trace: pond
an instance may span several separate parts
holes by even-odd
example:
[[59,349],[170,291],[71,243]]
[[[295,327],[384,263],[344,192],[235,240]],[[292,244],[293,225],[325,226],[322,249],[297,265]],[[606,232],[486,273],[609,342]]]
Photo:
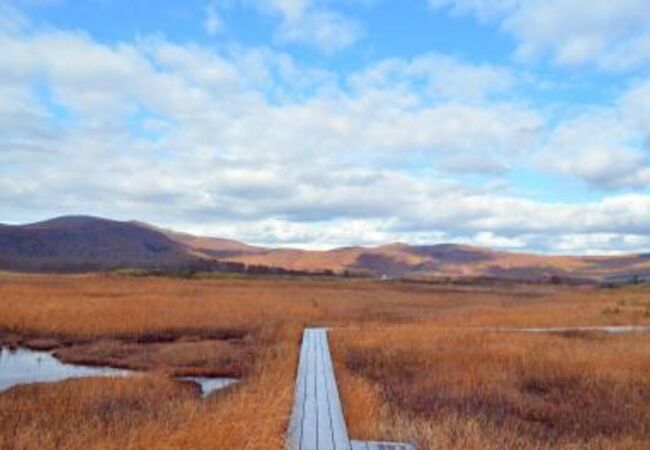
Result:
[[[72,378],[91,377],[118,377],[131,375],[134,371],[104,367],[88,366],[64,363],[55,358],[50,352],[42,351],[35,351],[24,348],[11,349],[5,348],[0,348],[0,393],[14,386],[31,383],[54,382]],[[202,396],[205,397],[218,390],[223,389],[237,382],[238,380],[227,378],[189,377],[181,377],[178,379],[197,383],[201,388]]]
[[190,381],[198,384],[201,388],[202,393],[202,397],[206,397],[214,392],[219,390],[224,389],[238,382],[238,380],[229,378],[219,378],[197,377],[180,377],[177,379],[181,380]]

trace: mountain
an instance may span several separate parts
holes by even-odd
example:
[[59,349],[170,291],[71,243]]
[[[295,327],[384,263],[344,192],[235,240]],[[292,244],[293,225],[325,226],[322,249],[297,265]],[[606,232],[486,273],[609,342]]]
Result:
[[100,270],[124,267],[172,267],[189,263],[191,259],[183,245],[156,231],[131,222],[125,222],[82,216],[68,216],[31,224],[15,226],[9,225],[0,225],[0,269],[35,272],[74,272]]
[[349,273],[380,277],[401,277],[418,279],[483,277],[535,281],[546,281],[554,279],[578,279],[628,281],[636,277],[650,279],[650,253],[618,256],[551,256],[497,251],[468,245],[446,244],[415,246],[399,243],[375,247],[347,247],[324,251],[314,251],[295,249],[277,249],[254,246],[233,240],[198,236],[164,229],[136,221],[125,222],[85,216],[66,216],[42,222],[24,225],[0,225],[0,270],[39,272],[80,272],[126,268],[167,269],[199,268],[209,270],[228,270],[243,271],[247,267],[259,271],[263,268],[283,269],[287,271]]
[[399,243],[371,248],[359,247],[342,248],[326,251],[313,251],[281,249],[229,257],[228,260],[248,264],[278,266],[293,270],[330,270],[336,272],[348,271],[380,277],[390,277],[418,279],[447,278],[473,278],[482,277],[531,281],[546,281],[554,279],[595,280],[602,281],[612,279],[625,282],[636,276],[650,280],[650,256],[639,254],[619,256],[552,256],[496,251],[467,245],[444,244],[416,246]]

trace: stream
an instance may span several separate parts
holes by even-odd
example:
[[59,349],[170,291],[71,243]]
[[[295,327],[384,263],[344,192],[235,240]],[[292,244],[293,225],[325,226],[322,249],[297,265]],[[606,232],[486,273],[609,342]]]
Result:
[[[64,363],[53,356],[50,352],[29,350],[25,348],[10,349],[4,347],[0,349],[0,393],[14,386],[32,383],[55,382],[73,378],[92,377],[122,377],[132,375],[135,371],[105,367],[99,367]],[[200,386],[203,398],[218,390],[223,389],[237,382],[237,379],[225,378],[195,377],[178,377],[177,379],[196,383]]]

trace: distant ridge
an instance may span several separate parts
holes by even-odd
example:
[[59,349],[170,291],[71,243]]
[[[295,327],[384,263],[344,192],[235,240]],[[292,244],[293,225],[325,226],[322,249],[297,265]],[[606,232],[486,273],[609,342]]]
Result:
[[0,226],[0,269],[35,272],[79,272],[128,267],[173,267],[189,263],[191,259],[182,245],[160,233],[130,222],[123,222],[87,216],[66,216],[40,222],[17,226],[7,225]]
[[324,251],[314,251],[295,249],[277,249],[253,246],[235,240],[197,236],[164,229],[137,221],[120,221],[88,216],[65,216],[25,225],[0,225],[0,270],[35,272],[78,272],[101,271],[122,268],[159,269],[178,269],[197,268],[201,270],[242,270],[247,267],[259,270],[263,268],[305,272],[351,273],[377,277],[424,279],[455,278],[493,278],[528,281],[556,281],[569,280],[620,281],[650,278],[650,257],[647,253],[618,256],[549,256],[495,251],[490,249],[459,244],[413,245],[396,243],[375,247],[347,247]]

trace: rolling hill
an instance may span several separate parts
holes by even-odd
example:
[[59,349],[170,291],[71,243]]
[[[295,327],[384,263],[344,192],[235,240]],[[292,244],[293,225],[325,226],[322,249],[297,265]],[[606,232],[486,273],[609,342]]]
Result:
[[545,281],[553,279],[575,279],[628,281],[635,277],[650,278],[650,254],[636,254],[617,256],[550,256],[497,251],[468,245],[446,244],[415,246],[399,243],[375,247],[347,247],[324,251],[313,251],[297,249],[275,249],[249,245],[234,240],[196,236],[164,229],[136,221],[125,222],[85,216],[67,216],[27,225],[0,225],[0,270],[35,272],[82,272],[110,270],[119,268],[180,269],[196,267],[209,270],[242,270],[246,266],[280,268],[288,271],[350,273],[372,276],[422,279],[443,278],[470,278],[483,277],[535,281]]
[[0,225],[0,269],[35,272],[77,272],[101,270],[124,267],[171,267],[189,263],[191,259],[181,244],[158,232],[131,222],[122,222],[98,218],[77,216],[69,216],[21,226]]

